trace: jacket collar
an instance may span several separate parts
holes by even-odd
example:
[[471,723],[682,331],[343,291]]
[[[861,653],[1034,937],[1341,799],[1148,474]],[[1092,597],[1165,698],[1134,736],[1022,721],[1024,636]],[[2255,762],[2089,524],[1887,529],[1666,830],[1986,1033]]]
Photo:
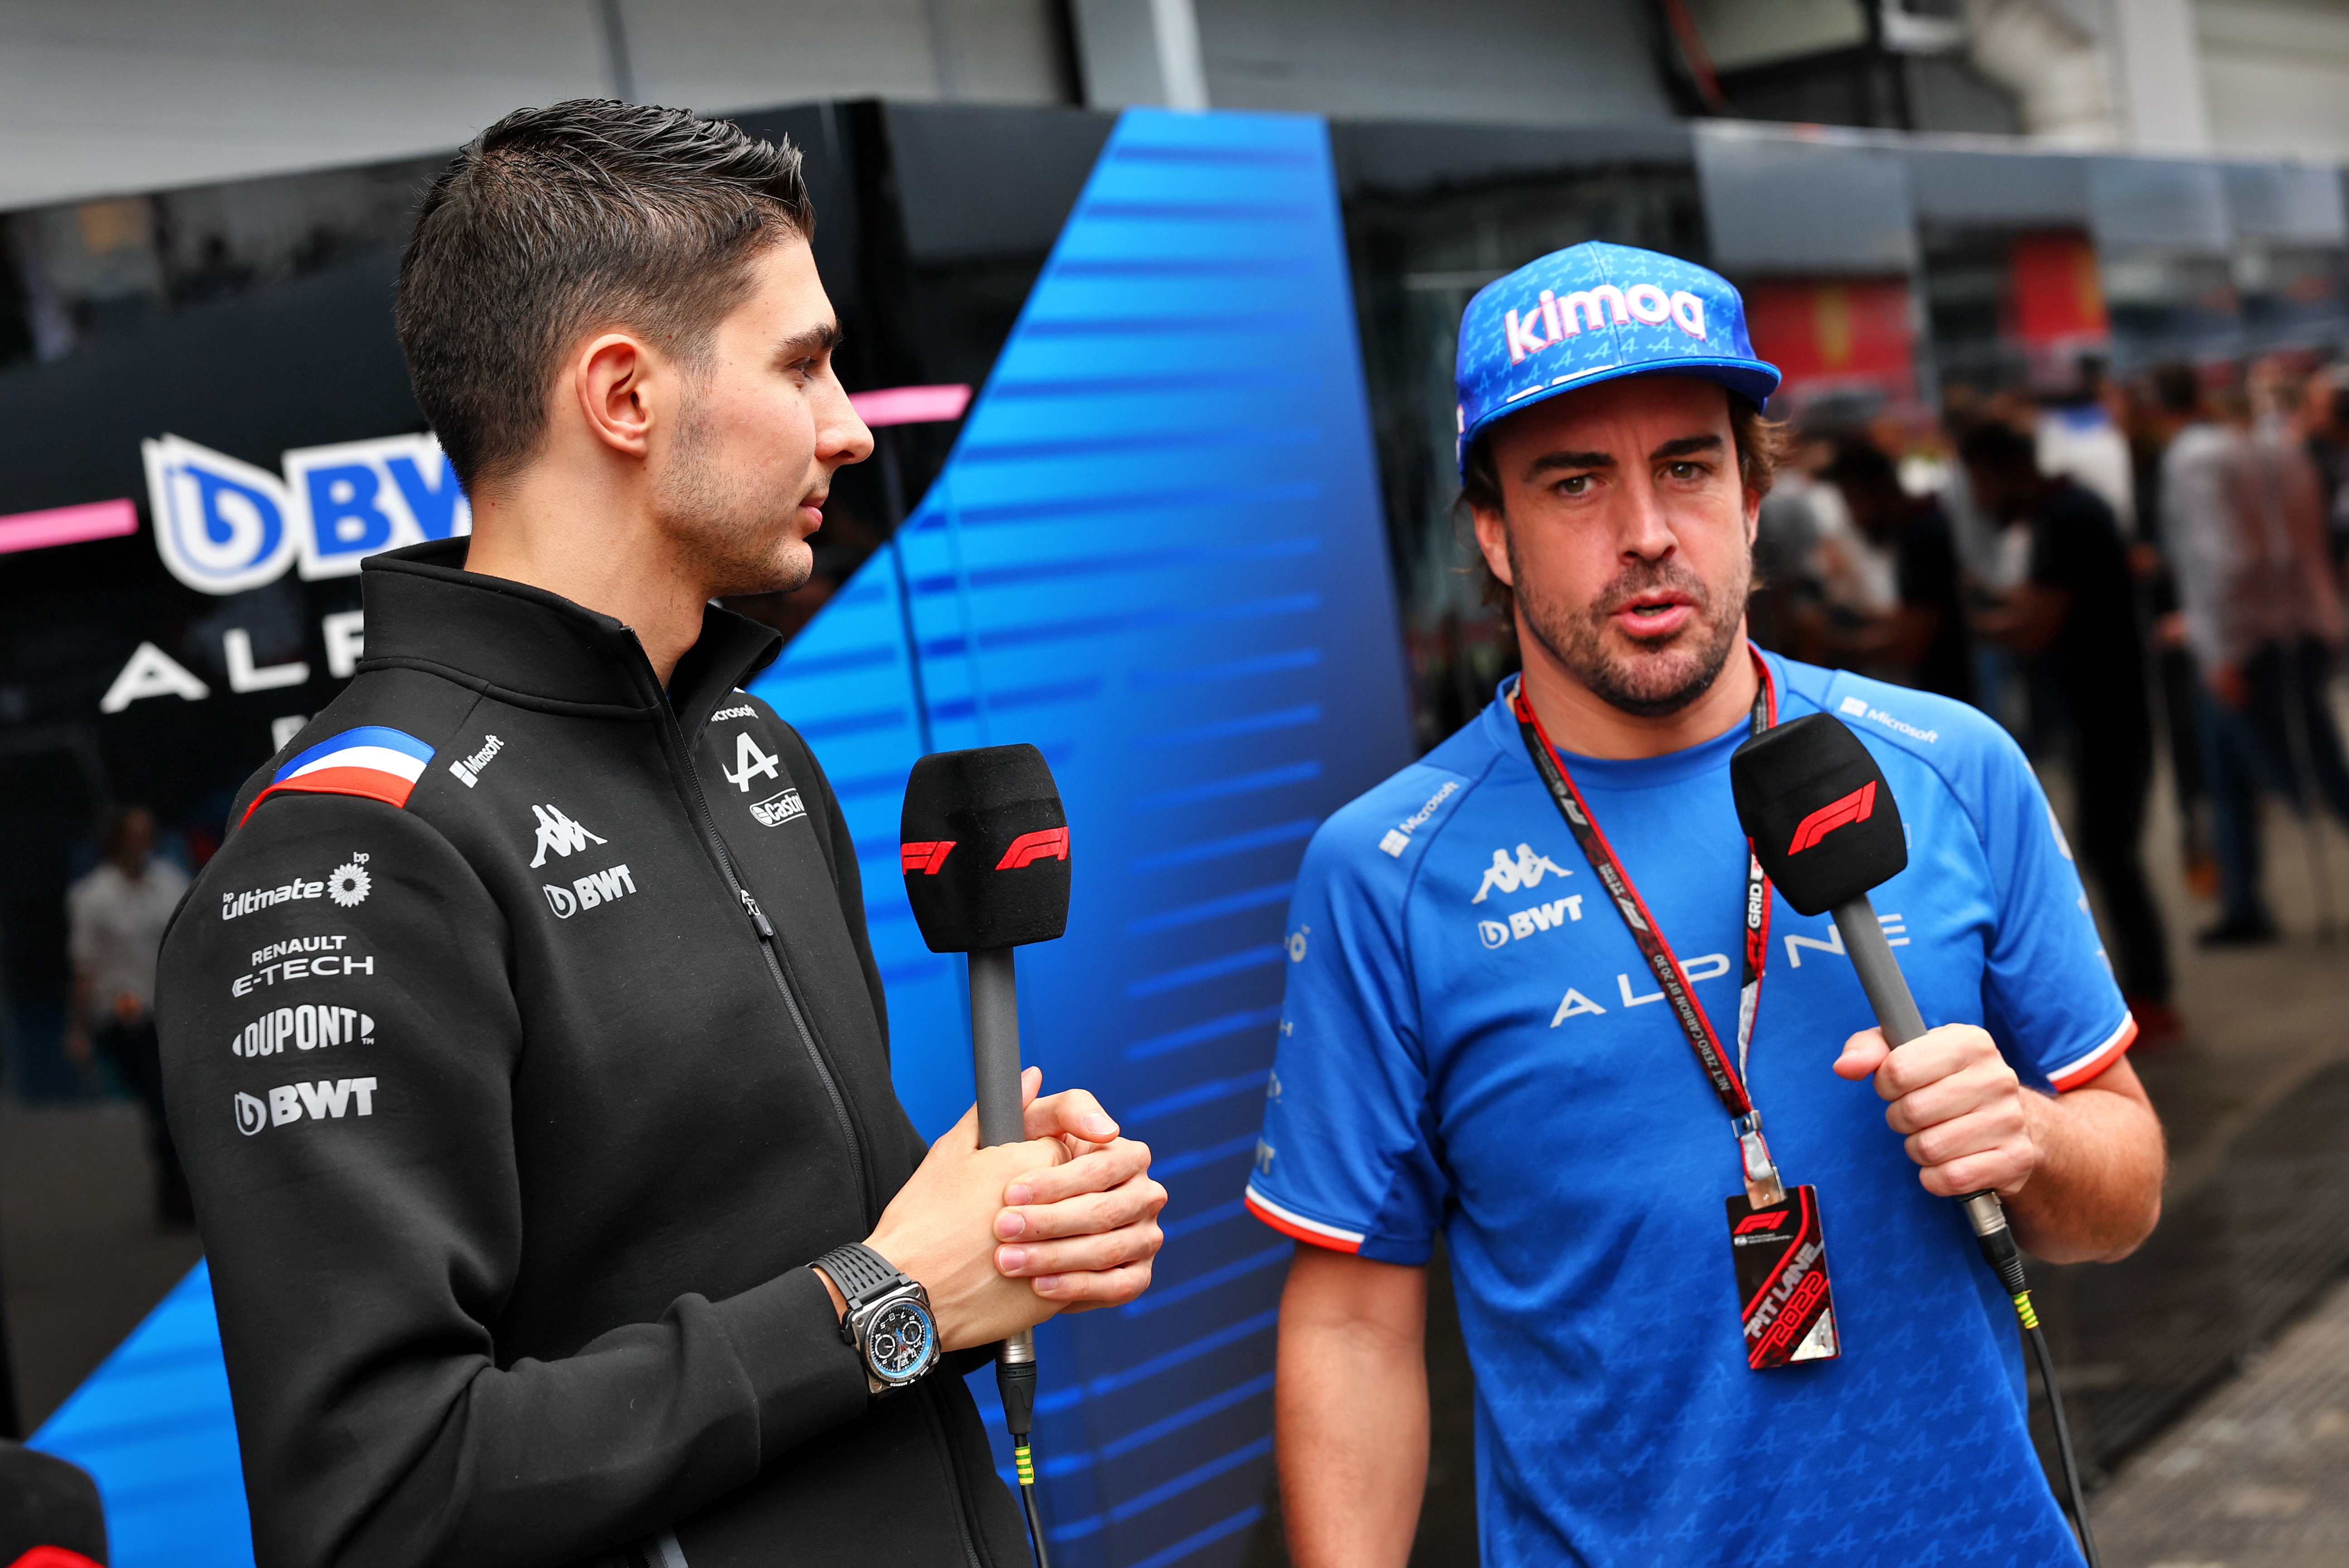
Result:
[[[458,537],[378,554],[362,562],[362,597],[366,617],[366,653],[357,669],[404,668],[425,670],[520,706],[594,717],[651,718],[660,711],[664,695],[635,632],[622,622],[541,588],[464,570],[469,540]],[[774,629],[712,605],[706,609],[700,637],[679,660],[667,694],[689,744],[721,698],[772,662],[783,641]]]

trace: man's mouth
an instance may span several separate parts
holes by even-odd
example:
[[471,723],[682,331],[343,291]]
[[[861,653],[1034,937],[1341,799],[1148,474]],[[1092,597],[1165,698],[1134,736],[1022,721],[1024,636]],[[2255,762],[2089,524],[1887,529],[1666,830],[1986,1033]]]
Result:
[[1641,594],[1625,600],[1610,612],[1608,618],[1627,636],[1645,639],[1672,635],[1688,624],[1696,612],[1693,596],[1679,591],[1662,590]]

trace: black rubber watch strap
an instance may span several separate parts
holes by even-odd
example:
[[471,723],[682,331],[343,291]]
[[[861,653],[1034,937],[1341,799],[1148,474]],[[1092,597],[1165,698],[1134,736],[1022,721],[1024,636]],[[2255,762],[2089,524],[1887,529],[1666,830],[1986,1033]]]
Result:
[[852,1243],[825,1253],[814,1265],[829,1276],[849,1303],[854,1304],[900,1282],[905,1278],[897,1269],[875,1251],[861,1243]]

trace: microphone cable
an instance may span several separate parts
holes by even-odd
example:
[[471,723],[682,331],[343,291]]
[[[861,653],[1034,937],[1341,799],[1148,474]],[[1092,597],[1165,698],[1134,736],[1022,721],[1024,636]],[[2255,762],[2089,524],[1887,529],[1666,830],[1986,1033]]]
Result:
[[2009,1293],[2020,1324],[2029,1343],[2046,1393],[2066,1496],[2058,1499],[2071,1516],[2088,1568],[2101,1568],[2091,1529],[2081,1480],[2052,1355],[2032,1301],[2019,1249],[1995,1192],[1984,1190],[1960,1199],[1984,1258]]
[[1037,1377],[1031,1334],[1024,1334],[1006,1342],[997,1362],[997,1381],[1003,1407],[1006,1427],[1012,1440],[1015,1471],[1036,1568],[1050,1568],[1039,1501],[1030,1438]]

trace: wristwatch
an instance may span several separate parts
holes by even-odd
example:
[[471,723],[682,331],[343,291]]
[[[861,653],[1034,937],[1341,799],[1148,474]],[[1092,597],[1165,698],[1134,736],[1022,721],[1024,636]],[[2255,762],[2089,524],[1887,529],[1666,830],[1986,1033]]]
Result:
[[925,1286],[903,1274],[881,1254],[862,1243],[851,1243],[826,1253],[812,1265],[830,1278],[848,1303],[839,1324],[843,1341],[857,1349],[866,1366],[869,1392],[876,1397],[907,1386],[930,1371],[941,1358],[937,1336]]

